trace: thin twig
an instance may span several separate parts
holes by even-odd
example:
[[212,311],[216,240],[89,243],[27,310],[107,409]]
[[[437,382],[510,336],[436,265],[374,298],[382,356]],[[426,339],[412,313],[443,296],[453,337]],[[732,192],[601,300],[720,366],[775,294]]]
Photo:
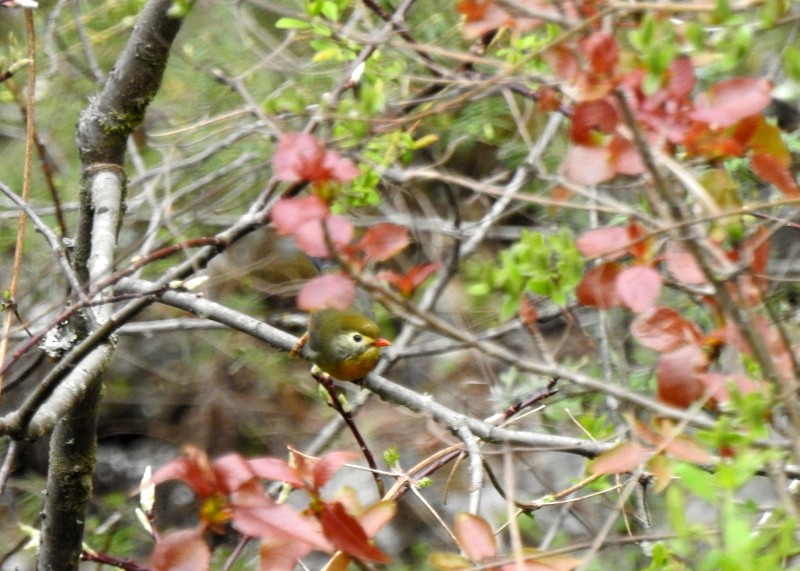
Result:
[[350,411],[345,408],[340,400],[340,396],[331,376],[315,369],[312,374],[317,381],[327,392],[329,396],[329,403],[339,414],[352,433],[358,444],[360,449],[366,460],[376,484],[379,497],[382,497],[385,493],[385,488],[379,473],[375,459],[364,438],[354,421],[353,417]]
[[8,447],[1,467],[0,468],[0,497],[4,494],[8,480],[12,470],[14,462],[18,453],[18,442],[12,439],[8,439],[9,441]]
[[[26,203],[29,199],[31,187],[31,174],[35,124],[36,62],[36,39],[33,12],[30,8],[24,10],[26,24],[28,65],[27,74],[27,100],[25,117],[26,125],[25,156],[24,154],[22,200]],[[22,265],[24,240],[27,214],[21,209],[18,218],[18,222],[10,285],[7,290],[10,302],[14,303],[18,292],[20,274]],[[14,316],[14,312],[7,312],[4,317],[2,331],[0,338],[0,363],[4,362],[8,347],[8,336]],[[2,395],[3,381],[3,376],[0,372],[0,395]]]

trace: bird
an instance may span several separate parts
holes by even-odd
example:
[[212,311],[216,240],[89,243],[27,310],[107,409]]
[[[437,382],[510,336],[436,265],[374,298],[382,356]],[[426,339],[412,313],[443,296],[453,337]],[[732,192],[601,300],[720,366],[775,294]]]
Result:
[[380,336],[380,331],[370,310],[359,309],[357,305],[345,310],[340,310],[329,308],[312,313],[309,320],[308,335],[308,355],[311,362],[321,371],[340,381],[356,381],[363,378],[374,369],[381,355],[381,348],[392,345],[390,341]]

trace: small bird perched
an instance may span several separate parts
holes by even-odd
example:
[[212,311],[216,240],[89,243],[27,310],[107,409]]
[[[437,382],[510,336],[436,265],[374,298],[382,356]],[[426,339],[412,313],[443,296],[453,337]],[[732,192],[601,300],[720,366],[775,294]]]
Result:
[[381,337],[379,327],[371,317],[371,310],[360,311],[355,307],[347,310],[324,309],[314,313],[310,316],[308,333],[309,357],[317,368],[335,378],[344,381],[354,381],[365,377],[376,365],[380,357],[380,348],[391,345],[389,341]]

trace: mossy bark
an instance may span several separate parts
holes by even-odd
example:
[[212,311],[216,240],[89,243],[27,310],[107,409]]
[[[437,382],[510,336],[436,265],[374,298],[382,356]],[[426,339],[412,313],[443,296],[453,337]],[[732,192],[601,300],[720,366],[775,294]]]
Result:
[[[78,121],[77,143],[83,167],[81,186],[81,212],[73,259],[73,264],[87,290],[110,275],[115,257],[116,238],[126,183],[124,164],[127,139],[143,119],[147,106],[159,89],[173,41],[183,20],[169,15],[174,0],[148,0],[127,43],[99,94],[92,99]],[[97,418],[100,405],[102,368],[108,359],[99,359],[95,370],[82,372],[86,378],[77,389],[68,413],[58,421],[51,437],[46,501],[42,517],[40,554],[37,564],[38,571],[77,571],[81,553],[86,507],[91,495],[95,466]],[[110,309],[97,308],[94,322],[90,319],[72,325],[84,339],[92,330],[108,318]],[[101,339],[94,351],[109,356],[113,346]]]

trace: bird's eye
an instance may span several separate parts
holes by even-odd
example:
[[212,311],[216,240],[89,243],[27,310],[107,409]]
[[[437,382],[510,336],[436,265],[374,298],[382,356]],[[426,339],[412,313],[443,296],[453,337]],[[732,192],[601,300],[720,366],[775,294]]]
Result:
[[362,340],[363,339],[361,335],[356,333],[357,334],[354,334],[352,338],[356,343],[360,343]]

